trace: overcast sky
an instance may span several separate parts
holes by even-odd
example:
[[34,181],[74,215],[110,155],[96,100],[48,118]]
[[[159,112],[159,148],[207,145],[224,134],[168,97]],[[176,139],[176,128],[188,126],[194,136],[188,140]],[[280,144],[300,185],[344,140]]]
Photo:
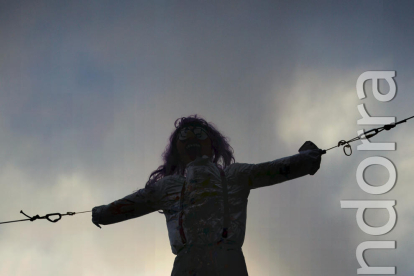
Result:
[[[364,103],[371,116],[394,116],[398,121],[413,115],[414,49],[414,4],[409,1],[272,1],[0,1],[0,221],[24,219],[20,209],[29,215],[88,211],[96,206],[113,202],[144,186],[149,174],[161,164],[161,158],[176,118],[197,114],[214,124],[230,141],[237,163],[260,163],[295,154],[305,141],[310,140],[323,149],[331,148],[340,140],[353,138],[359,129],[377,127],[356,125],[360,116],[356,105]],[[347,158],[340,149],[333,149],[323,156],[321,169],[314,175],[251,191],[249,199],[246,236],[243,250],[250,275],[319,276],[342,276],[357,275],[356,247],[365,240],[392,240],[397,242],[397,249],[368,250],[365,255],[367,262],[374,266],[396,266],[398,275],[414,275],[413,252],[414,203],[412,199],[414,121],[408,122],[371,140],[375,142],[397,142],[397,151],[357,151],[358,142],[352,143],[354,154]],[[91,223],[91,213],[66,216],[55,225],[45,220],[0,225],[0,275],[170,275],[175,257],[171,250],[164,216],[156,212],[139,218],[98,228]],[[355,222],[356,209],[340,209],[340,201],[347,199],[396,200],[397,224],[391,232],[382,236],[371,236],[361,231]],[[369,195],[357,186],[356,170],[360,162],[369,156],[382,156],[391,160],[397,169],[398,179],[395,188],[383,195]],[[367,98],[359,101],[356,91],[356,82],[359,75],[368,70],[396,70],[397,95],[391,102],[378,102],[373,96],[370,82],[366,84]],[[387,181],[389,175],[382,166],[372,166],[365,171],[368,183],[379,186]],[[376,227],[388,221],[387,212],[370,210],[365,213],[367,222]],[[382,81],[379,88],[386,90],[388,86]]]

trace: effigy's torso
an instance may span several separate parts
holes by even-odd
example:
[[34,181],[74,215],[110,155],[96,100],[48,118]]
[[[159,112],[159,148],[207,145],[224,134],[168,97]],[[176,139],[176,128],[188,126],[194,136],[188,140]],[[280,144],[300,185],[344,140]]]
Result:
[[185,185],[182,202],[182,224],[187,245],[195,245],[199,246],[216,244],[221,242],[238,247],[242,246],[244,239],[246,223],[247,198],[249,194],[249,190],[245,183],[237,183],[235,172],[231,168],[231,164],[225,171],[228,189],[229,221],[228,237],[224,241],[221,236],[223,231],[223,217],[224,211],[222,182],[219,168],[213,163],[207,159],[193,161],[187,168],[186,177],[176,176],[176,185],[171,186],[169,191],[172,204],[169,209],[164,211],[166,217],[172,251],[176,254],[183,246],[179,230],[179,222],[181,194],[181,188]]

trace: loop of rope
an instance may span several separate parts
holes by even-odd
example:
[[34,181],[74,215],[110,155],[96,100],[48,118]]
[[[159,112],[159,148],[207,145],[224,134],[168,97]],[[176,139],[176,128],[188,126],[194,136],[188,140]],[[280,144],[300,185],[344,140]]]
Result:
[[[346,156],[348,156],[352,155],[352,148],[349,143],[349,141],[342,140],[338,142],[338,147],[343,146],[343,151]],[[346,150],[348,148],[350,150],[349,155]]]

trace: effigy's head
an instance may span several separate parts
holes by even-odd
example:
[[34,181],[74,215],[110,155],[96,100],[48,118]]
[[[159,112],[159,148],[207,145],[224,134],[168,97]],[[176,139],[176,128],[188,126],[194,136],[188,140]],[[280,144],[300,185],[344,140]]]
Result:
[[208,134],[208,129],[204,126],[196,123],[192,123],[181,126],[177,134],[176,141],[175,145],[181,161],[186,165],[190,162],[195,160],[197,156],[201,157],[206,155],[210,160],[213,155],[211,140]]
[[196,114],[186,117],[178,118],[174,124],[175,128],[169,138],[169,143],[162,155],[163,160],[163,164],[159,166],[156,170],[151,173],[146,185],[146,187],[151,185],[166,176],[171,175],[185,175],[186,171],[186,165],[199,156],[206,155],[214,163],[223,169],[235,162],[232,147],[228,144],[228,139],[221,134],[212,123],[207,122]]
[[233,159],[234,163],[233,150],[227,140],[216,128],[213,124],[196,115],[190,115],[192,116],[178,118],[174,123],[175,129],[172,133],[169,139],[170,143],[167,147],[163,155],[165,164],[175,164],[184,169],[187,164],[197,158],[197,156],[206,156],[213,162],[217,164],[221,161],[222,168],[228,166]]

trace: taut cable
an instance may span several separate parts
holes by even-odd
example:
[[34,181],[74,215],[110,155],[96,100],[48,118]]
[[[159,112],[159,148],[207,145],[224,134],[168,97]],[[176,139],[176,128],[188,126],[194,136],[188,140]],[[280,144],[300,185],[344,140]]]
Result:
[[[410,116],[412,117],[407,118],[396,123],[385,125],[383,127],[375,128],[363,133],[348,141],[342,140],[338,142],[338,145],[322,151],[322,154],[325,154],[326,152],[327,151],[337,147],[343,146],[343,150],[345,154],[345,155],[350,156],[352,153],[352,149],[349,143],[365,138],[366,139],[373,137],[379,133],[384,130],[389,130],[393,128],[399,124],[404,123],[412,118],[414,118],[414,116]],[[347,148],[350,150],[349,155],[346,150]]]
[[[20,213],[21,213],[27,217],[28,217],[28,219],[18,220],[2,222],[0,222],[0,224],[13,223],[13,222],[26,221],[28,220],[33,221],[37,219],[46,219],[49,221],[54,223],[58,221],[64,216],[68,215],[72,216],[76,214],[84,213],[88,212],[92,212],[93,211],[74,212],[67,212],[66,214],[54,213],[46,214],[46,215],[41,217],[38,215],[31,217],[27,215],[21,210]],[[49,218],[51,216],[58,216],[58,218],[54,219],[53,220]]]

